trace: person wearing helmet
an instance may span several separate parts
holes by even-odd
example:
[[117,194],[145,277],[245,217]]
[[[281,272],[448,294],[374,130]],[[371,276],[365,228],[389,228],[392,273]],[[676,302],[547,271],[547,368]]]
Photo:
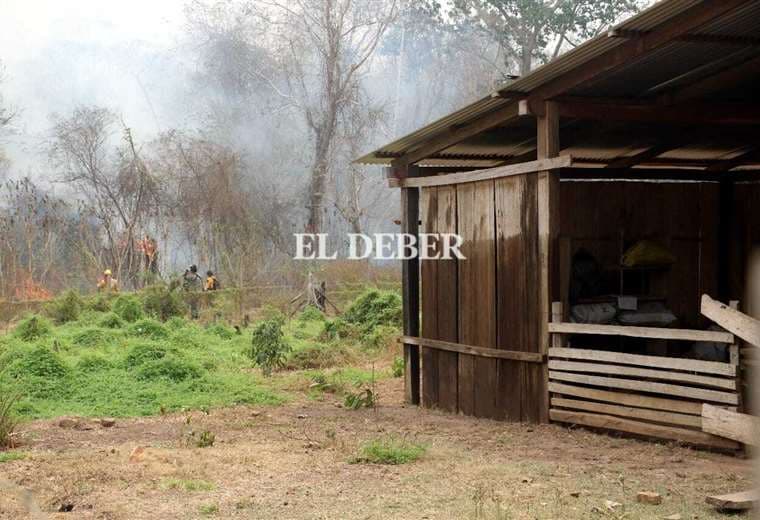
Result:
[[112,277],[112,272],[109,268],[103,271],[103,277],[98,281],[97,285],[98,291],[103,291],[118,292],[118,280]]
[[215,291],[220,289],[220,285],[218,279],[210,269],[206,274],[207,275],[204,287],[204,291]]

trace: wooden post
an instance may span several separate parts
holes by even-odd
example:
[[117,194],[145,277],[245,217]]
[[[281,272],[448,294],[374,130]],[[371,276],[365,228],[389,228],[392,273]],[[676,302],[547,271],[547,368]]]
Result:
[[[420,325],[419,314],[420,312],[419,259],[416,257],[402,261],[403,332],[405,336],[419,337]],[[405,401],[411,404],[420,405],[420,350],[418,345],[404,344],[405,380]],[[419,231],[419,188],[401,188],[402,232],[418,237]],[[406,177],[412,177],[418,175],[418,169],[415,165],[406,166]]]
[[[540,284],[539,291],[540,316],[539,331],[539,352],[546,354],[550,343],[548,324],[551,318],[551,303],[558,298],[558,270],[556,244],[558,238],[559,202],[559,175],[557,171],[543,171],[538,173],[538,216]],[[559,134],[559,112],[556,102],[545,101],[543,113],[537,116],[537,160],[557,157],[560,151]],[[540,422],[549,422],[548,365],[542,367],[544,387],[539,417]]]

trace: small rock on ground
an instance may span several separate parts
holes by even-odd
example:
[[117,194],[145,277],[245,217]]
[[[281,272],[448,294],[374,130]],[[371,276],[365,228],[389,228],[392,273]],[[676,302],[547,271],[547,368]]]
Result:
[[654,505],[658,505],[662,503],[662,496],[656,492],[642,491],[637,494],[637,502],[647,504]]

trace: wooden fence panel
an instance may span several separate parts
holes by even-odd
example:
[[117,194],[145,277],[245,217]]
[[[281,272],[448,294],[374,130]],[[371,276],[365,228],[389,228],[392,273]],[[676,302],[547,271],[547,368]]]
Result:
[[[422,337],[440,340],[438,329],[438,260],[421,260],[421,289]],[[433,349],[421,347],[422,379],[421,402],[424,407],[435,407],[439,401],[438,390],[439,385],[438,362],[438,352]],[[438,225],[438,211],[437,188],[421,189],[420,200],[421,232],[428,233],[436,233]]]
[[[458,335],[458,292],[457,259],[437,260],[437,307],[438,339],[446,341],[458,341]],[[437,355],[438,359],[438,406],[445,410],[453,412],[457,411],[458,394],[458,353],[439,351]],[[439,233],[457,233],[456,209],[457,205],[456,188],[452,186],[442,186],[437,188],[438,218],[437,228]]]

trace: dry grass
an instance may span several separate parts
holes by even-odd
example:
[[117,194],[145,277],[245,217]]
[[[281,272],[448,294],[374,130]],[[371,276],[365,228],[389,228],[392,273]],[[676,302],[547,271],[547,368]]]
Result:
[[[208,515],[222,518],[355,519],[595,519],[658,519],[679,512],[684,520],[724,518],[704,504],[704,495],[749,488],[749,462],[742,459],[665,444],[655,444],[559,427],[499,423],[444,414],[401,405],[401,380],[379,382],[380,407],[352,412],[336,406],[333,400],[315,401],[303,398],[282,407],[252,408],[240,407],[193,414],[193,424],[217,433],[213,448],[183,447],[179,439],[187,415],[121,420],[113,428],[84,431],[63,430],[48,420],[24,426],[33,457],[5,462],[2,466],[3,478],[31,491],[35,502],[44,512],[53,513],[63,502],[73,504],[76,518],[143,519],[199,518]],[[369,440],[391,437],[412,439],[428,447],[424,456],[409,465],[348,464],[348,460]],[[23,518],[24,506],[16,495],[0,492],[0,519]],[[663,494],[662,506],[637,505],[635,494],[645,489]],[[127,462],[135,446],[149,446],[141,463]],[[606,501],[621,503],[608,509]]]

